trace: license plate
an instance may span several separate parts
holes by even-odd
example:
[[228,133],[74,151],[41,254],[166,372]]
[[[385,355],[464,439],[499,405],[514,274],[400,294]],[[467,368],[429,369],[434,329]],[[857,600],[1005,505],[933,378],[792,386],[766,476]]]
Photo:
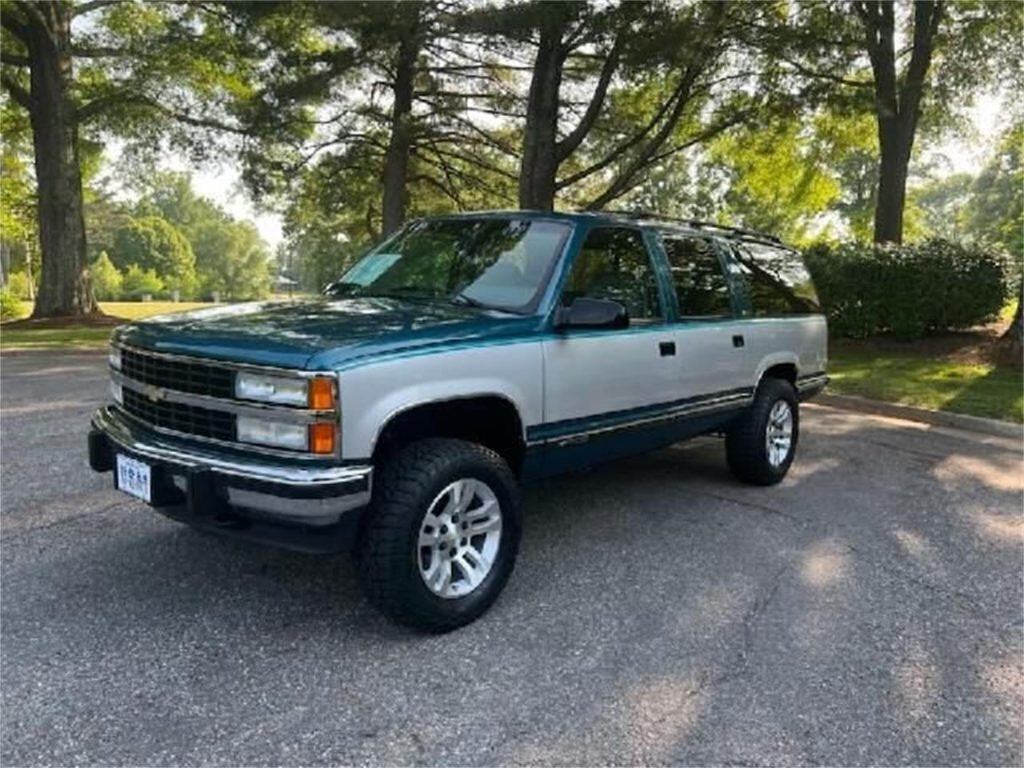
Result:
[[124,455],[118,454],[116,458],[117,484],[118,489],[128,494],[147,502],[151,502],[151,471],[149,465]]

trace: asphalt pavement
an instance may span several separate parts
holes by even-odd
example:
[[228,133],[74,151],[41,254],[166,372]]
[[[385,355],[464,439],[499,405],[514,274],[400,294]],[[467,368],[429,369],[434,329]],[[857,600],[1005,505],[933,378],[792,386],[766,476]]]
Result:
[[85,463],[85,438],[90,412],[107,398],[103,356],[50,353],[3,357],[0,366],[0,764],[21,765],[615,764],[818,765],[1021,765],[1024,710],[1024,523],[1020,442],[814,406],[805,407],[798,459],[785,483],[770,489],[741,486],[727,473],[720,441],[706,439],[527,488],[521,558],[505,593],[483,620],[447,636],[420,636],[382,620],[362,598],[349,558],[305,556],[210,537],[166,520],[112,489],[110,475],[93,475]]

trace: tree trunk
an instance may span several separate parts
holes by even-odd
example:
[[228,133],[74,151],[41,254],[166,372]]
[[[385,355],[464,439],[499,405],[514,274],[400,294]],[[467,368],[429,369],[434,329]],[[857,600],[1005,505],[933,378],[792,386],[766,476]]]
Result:
[[42,267],[41,276],[33,317],[80,316],[95,312],[97,308],[88,282],[82,187],[78,145],[78,129],[74,104],[71,97],[72,69],[70,26],[72,9],[68,2],[40,3],[35,9],[45,23],[33,19],[28,26],[31,78],[31,96],[30,115],[33,134],[35,167],[38,189],[38,217]]
[[910,157],[910,149],[902,135],[898,119],[890,120],[879,118],[878,127],[880,146],[879,172],[874,224],[874,242],[900,244],[902,240],[907,176]]
[[935,0],[915,0],[913,8],[913,35],[910,59],[903,77],[898,76],[898,59],[896,50],[895,5],[888,0],[864,0],[854,3],[853,8],[860,18],[864,29],[864,41],[873,72],[876,116],[880,148],[879,171],[875,216],[874,241],[901,244],[908,168],[921,109],[921,105],[936,38],[944,11],[942,2]]
[[395,69],[391,133],[385,159],[383,177],[382,234],[387,237],[404,223],[408,199],[407,184],[408,169],[413,137],[412,108],[417,57],[419,52],[414,24],[400,42]]
[[566,23],[553,22],[542,27],[537,57],[534,64],[528,98],[526,122],[524,132],[522,158],[519,179],[519,208],[529,210],[553,211],[558,167],[557,148],[557,134],[559,95],[566,53],[561,41]]

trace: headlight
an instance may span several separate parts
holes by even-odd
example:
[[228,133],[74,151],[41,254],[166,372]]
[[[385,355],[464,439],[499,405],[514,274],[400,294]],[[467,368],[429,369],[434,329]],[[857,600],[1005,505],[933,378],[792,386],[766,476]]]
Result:
[[277,422],[251,417],[238,415],[236,422],[237,440],[245,442],[304,451],[308,450],[309,444],[309,432],[308,425],[283,422]]
[[310,379],[245,372],[241,372],[236,375],[235,384],[235,398],[281,405],[299,406],[319,410],[330,410],[335,408],[336,404],[335,380],[329,376],[318,376]]
[[114,369],[120,371],[121,369],[121,350],[116,347],[111,347],[109,351],[109,365]]
[[274,376],[244,372],[239,372],[236,377],[235,384],[235,396],[240,399],[264,402],[275,404],[298,406],[306,406],[308,401],[308,385],[306,379]]
[[123,404],[123,393],[121,384],[112,380],[110,383],[110,395],[114,402],[118,404]]

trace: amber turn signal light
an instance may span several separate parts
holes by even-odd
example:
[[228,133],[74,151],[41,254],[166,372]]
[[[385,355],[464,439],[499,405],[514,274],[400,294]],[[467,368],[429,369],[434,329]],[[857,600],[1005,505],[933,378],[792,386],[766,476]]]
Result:
[[312,453],[317,454],[333,454],[335,449],[336,426],[332,423],[320,422],[309,425],[309,448]]
[[317,377],[310,380],[308,386],[308,390],[309,408],[316,410],[326,410],[333,409],[335,404],[334,385],[332,379],[325,377]]

